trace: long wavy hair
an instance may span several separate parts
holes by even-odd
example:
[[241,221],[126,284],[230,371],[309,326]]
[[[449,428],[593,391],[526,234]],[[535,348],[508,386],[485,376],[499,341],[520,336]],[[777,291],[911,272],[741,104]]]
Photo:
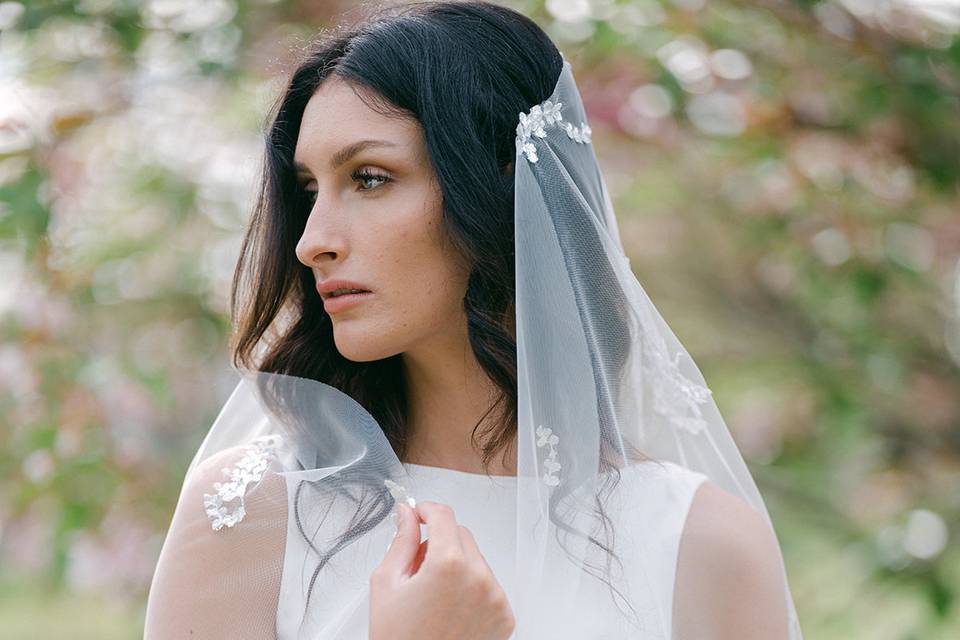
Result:
[[[517,115],[551,96],[564,62],[555,44],[536,23],[512,9],[485,2],[416,2],[379,9],[353,25],[324,32],[307,50],[272,110],[267,130],[261,187],[234,274],[231,299],[235,332],[231,346],[235,366],[314,379],[347,393],[372,415],[401,460],[406,450],[407,388],[400,354],[368,363],[348,360],[335,347],[331,322],[316,291],[312,271],[297,260],[294,251],[311,209],[309,197],[297,182],[292,160],[305,107],[316,90],[332,73],[364,90],[359,94],[371,108],[386,115],[415,118],[422,126],[430,159],[441,189],[443,233],[472,267],[463,301],[471,350],[498,390],[498,398],[474,428],[472,436],[486,468],[498,452],[506,453],[517,434],[517,351],[513,329],[515,320],[514,183],[512,168]],[[357,507],[364,521],[355,520],[331,549],[318,550],[299,524],[303,536],[320,557],[310,585],[332,556],[389,514],[393,499],[372,481],[373,504]],[[550,517],[564,532],[574,532],[553,509]],[[302,482],[294,502],[300,524],[301,491],[312,483]],[[613,556],[611,547],[588,534],[589,540]],[[605,531],[609,523],[598,500],[598,512]],[[477,431],[492,412],[494,426]],[[605,352],[621,352],[619,341]],[[608,332],[623,341],[623,330]]]

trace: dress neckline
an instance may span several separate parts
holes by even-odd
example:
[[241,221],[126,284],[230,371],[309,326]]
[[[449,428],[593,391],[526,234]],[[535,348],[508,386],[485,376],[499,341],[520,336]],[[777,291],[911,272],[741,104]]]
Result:
[[518,476],[514,475],[489,475],[482,473],[476,473],[447,468],[408,462],[400,463],[405,467],[410,475],[415,476],[428,474],[445,475],[472,480],[494,480],[500,482],[516,482]]
[[[442,477],[446,479],[458,479],[464,482],[487,482],[492,481],[509,485],[517,484],[518,476],[514,475],[487,475],[483,473],[469,472],[448,468],[409,462],[400,462],[413,479],[421,478]],[[670,467],[685,468],[667,460],[650,460],[636,461],[620,470],[623,472],[633,472],[641,474],[645,471],[655,473],[669,473]]]

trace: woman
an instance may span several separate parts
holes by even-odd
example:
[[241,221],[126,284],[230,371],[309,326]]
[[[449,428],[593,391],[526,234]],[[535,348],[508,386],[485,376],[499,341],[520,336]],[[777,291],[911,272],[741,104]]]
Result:
[[261,192],[233,280],[234,361],[242,378],[190,465],[149,594],[146,638],[591,638],[800,638],[778,545],[760,497],[698,371],[629,271],[570,66],[539,26],[510,9],[479,2],[431,2],[390,9],[356,26],[328,34],[307,53],[278,103],[269,131]]

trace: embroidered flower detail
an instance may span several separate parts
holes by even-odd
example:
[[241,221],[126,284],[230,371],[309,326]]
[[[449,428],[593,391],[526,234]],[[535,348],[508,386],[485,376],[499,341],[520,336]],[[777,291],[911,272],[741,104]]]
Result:
[[564,129],[569,137],[579,143],[590,143],[592,131],[588,125],[581,121],[579,128],[571,123],[563,120],[561,111],[562,103],[548,100],[531,108],[529,113],[519,113],[519,122],[516,129],[516,148],[523,152],[529,162],[538,162],[537,147],[533,144],[532,137],[544,138],[547,134],[546,127],[559,126]]
[[543,466],[546,471],[542,477],[544,482],[549,486],[557,486],[559,483],[559,478],[555,473],[560,470],[561,466],[557,459],[558,455],[555,446],[559,440],[558,436],[552,433],[552,429],[539,425],[536,429],[537,440],[536,444],[538,448],[549,446],[550,450],[548,457],[543,461]]
[[[643,366],[645,371],[654,382],[652,391],[655,411],[669,420],[674,426],[697,435],[707,427],[700,406],[711,397],[712,391],[707,387],[693,381],[681,371],[679,361],[684,352],[678,351],[671,357],[663,337],[654,329],[643,328],[640,333],[644,336],[644,351]],[[656,326],[648,316],[646,327]]]
[[[203,502],[205,510],[212,523],[212,529],[217,532],[224,527],[232,527],[242,520],[246,514],[244,497],[249,483],[259,481],[268,467],[270,459],[274,456],[281,439],[279,435],[269,435],[254,439],[248,446],[247,453],[231,468],[223,468],[222,472],[228,478],[227,482],[214,482],[213,487],[217,493],[203,495]],[[228,509],[228,503],[236,500],[240,501],[232,511]]]
[[579,143],[586,143],[591,141],[592,130],[587,123],[581,121],[581,126],[579,129],[571,124],[570,122],[564,122],[562,126],[565,130],[569,138],[573,139]]

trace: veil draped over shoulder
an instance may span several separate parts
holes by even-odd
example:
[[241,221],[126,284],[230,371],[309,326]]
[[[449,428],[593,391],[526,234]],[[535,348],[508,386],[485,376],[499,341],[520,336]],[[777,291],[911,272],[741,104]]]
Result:
[[[518,116],[515,163],[516,328],[518,373],[516,513],[510,595],[517,624],[513,637],[522,640],[601,637],[589,633],[599,615],[619,638],[668,639],[677,625],[674,611],[698,611],[700,592],[687,592],[651,568],[663,550],[656,545],[626,547],[632,536],[606,528],[598,507],[630,511],[632,504],[617,488],[638,465],[674,465],[702,476],[751,507],[774,532],[764,502],[700,372],[641,287],[622,249],[614,210],[591,143],[591,131],[569,62],[565,59],[552,96]],[[373,417],[348,395],[321,381],[239,369],[240,380],[190,463],[152,585],[147,614],[147,638],[337,638],[367,616],[368,571],[382,559],[396,529],[389,517],[400,490],[410,486],[408,473]],[[779,550],[776,561],[788,638],[799,640],[801,635]],[[606,548],[632,559],[627,575],[608,563]]]

